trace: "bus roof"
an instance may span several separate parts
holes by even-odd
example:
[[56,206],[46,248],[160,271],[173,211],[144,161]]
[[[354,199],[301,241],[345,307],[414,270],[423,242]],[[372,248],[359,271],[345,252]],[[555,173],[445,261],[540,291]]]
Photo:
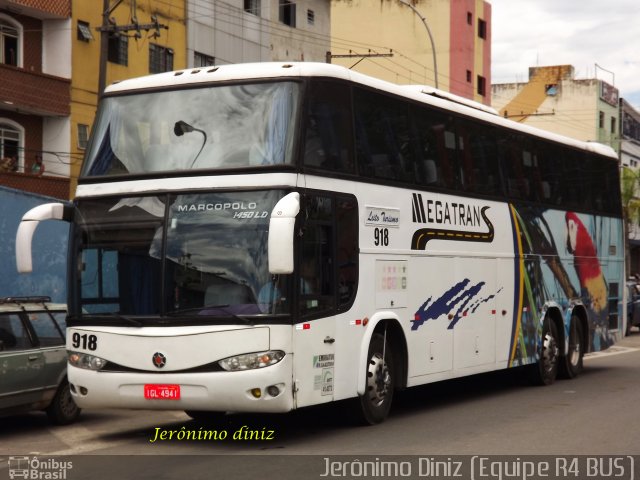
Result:
[[201,84],[210,84],[246,80],[256,80],[280,78],[325,77],[346,80],[458,113],[463,115],[511,129],[617,159],[616,151],[609,146],[594,142],[585,142],[548,131],[522,124],[499,116],[495,110],[485,105],[432,87],[419,85],[399,85],[352,71],[339,65],[311,62],[262,62],[201,67],[161,73],[119,81],[107,87],[104,93],[111,94],[123,93],[138,90],[191,86]]

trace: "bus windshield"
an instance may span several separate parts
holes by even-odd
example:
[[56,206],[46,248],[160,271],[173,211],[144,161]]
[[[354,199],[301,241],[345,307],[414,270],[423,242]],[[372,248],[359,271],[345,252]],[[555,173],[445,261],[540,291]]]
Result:
[[90,146],[80,175],[86,177],[156,174],[160,172],[188,170],[212,170],[292,163],[293,132],[296,121],[299,92],[298,84],[293,82],[267,82],[121,95],[103,99],[96,120]]
[[139,197],[86,199],[77,202],[79,237],[79,306],[85,315],[98,315],[188,318],[223,317],[288,313],[288,276],[269,275],[267,261],[268,229],[271,210],[284,193],[280,191],[252,191],[252,192],[172,194]]

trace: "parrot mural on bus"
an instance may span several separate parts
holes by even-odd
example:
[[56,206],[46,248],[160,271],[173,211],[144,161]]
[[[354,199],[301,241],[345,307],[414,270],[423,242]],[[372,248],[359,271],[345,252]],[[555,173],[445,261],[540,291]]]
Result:
[[567,212],[565,216],[567,231],[567,248],[568,252],[574,255],[574,265],[580,284],[581,290],[587,294],[591,304],[591,307],[598,315],[604,310],[607,304],[607,288],[604,276],[599,262],[597,256],[597,250],[591,237],[587,229],[582,222],[574,212]]

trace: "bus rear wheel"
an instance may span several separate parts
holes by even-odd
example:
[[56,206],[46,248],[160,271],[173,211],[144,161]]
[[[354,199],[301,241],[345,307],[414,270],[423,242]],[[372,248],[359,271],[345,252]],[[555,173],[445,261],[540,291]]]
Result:
[[363,423],[372,425],[382,422],[388,416],[392,402],[396,381],[394,368],[393,353],[390,345],[381,334],[375,333],[372,338],[368,349],[365,393],[359,397],[361,419]]
[[531,366],[532,378],[533,382],[538,385],[551,385],[557,377],[559,362],[558,331],[555,324],[548,316],[544,321],[543,325],[542,336],[539,359],[537,363]]
[[573,379],[580,374],[583,368],[584,345],[583,342],[583,326],[578,316],[572,315],[570,323],[570,328],[568,342],[569,345],[567,355],[565,356],[560,364],[560,373],[563,378]]

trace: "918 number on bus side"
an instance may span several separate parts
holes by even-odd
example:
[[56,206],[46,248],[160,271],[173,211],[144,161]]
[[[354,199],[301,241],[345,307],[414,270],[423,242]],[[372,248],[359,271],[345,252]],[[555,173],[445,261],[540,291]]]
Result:
[[385,228],[374,228],[374,246],[389,246],[389,229]]

